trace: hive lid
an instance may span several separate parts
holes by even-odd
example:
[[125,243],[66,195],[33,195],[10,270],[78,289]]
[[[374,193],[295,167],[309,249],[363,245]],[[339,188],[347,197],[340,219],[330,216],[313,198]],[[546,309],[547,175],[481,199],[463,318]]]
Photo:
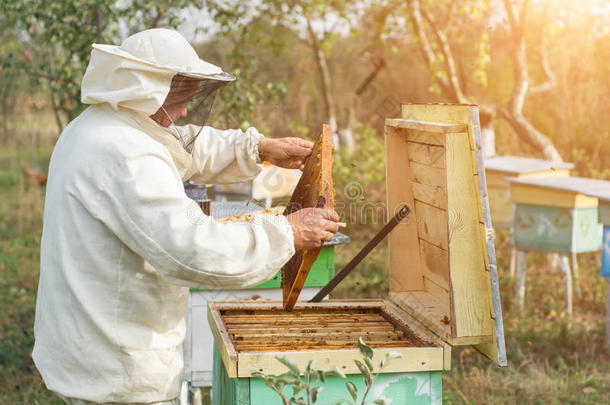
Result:
[[390,271],[390,299],[451,345],[472,345],[500,365],[506,365],[503,325],[493,235],[488,204],[484,169],[481,151],[481,138],[477,105],[406,104],[402,106],[402,119],[387,119],[385,125],[388,216],[405,202],[414,212],[389,235]]
[[552,177],[546,178],[507,178],[506,180],[511,183],[518,184],[528,185],[537,187],[548,188],[594,196],[606,193],[610,198],[610,189],[608,181],[588,178],[570,176],[568,177],[560,177],[556,178]]
[[506,179],[511,185],[511,195],[514,202],[522,204],[572,208],[594,208],[598,206],[598,197],[610,196],[610,191],[609,182],[595,179],[576,177],[536,178],[514,178]]
[[489,158],[484,160],[484,165],[486,170],[491,170],[515,174],[522,174],[547,171],[560,170],[570,170],[574,168],[574,164],[567,162],[557,162],[539,159],[513,156],[498,156],[500,157]]

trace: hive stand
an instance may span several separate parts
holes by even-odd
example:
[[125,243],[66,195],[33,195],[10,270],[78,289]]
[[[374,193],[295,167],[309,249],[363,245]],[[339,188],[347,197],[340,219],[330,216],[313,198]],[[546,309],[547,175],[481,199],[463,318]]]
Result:
[[[480,148],[480,132],[477,107],[472,105],[433,105],[409,104],[402,107],[402,118],[385,120],[388,218],[406,203],[414,212],[389,234],[389,300],[330,300],[318,303],[297,302],[291,312],[283,310],[281,302],[216,302],[210,304],[208,318],[215,338],[216,356],[213,395],[214,405],[260,404],[274,405],[281,403],[254,373],[277,375],[288,371],[275,357],[282,355],[292,360],[303,370],[309,360],[315,360],[315,368],[322,369],[338,366],[363,393],[364,387],[360,372],[352,361],[361,358],[356,342],[359,336],[374,349],[376,365],[387,351],[400,352],[404,357],[393,361],[382,371],[380,384],[371,400],[384,399],[389,403],[438,404],[442,402],[440,372],[451,368],[451,348],[458,345],[471,345],[498,364],[506,365],[502,315],[484,169]],[[322,392],[319,403],[330,404],[349,397],[342,381],[332,381]]]
[[[545,160],[512,156],[502,156],[484,159],[492,222],[495,229],[509,229],[512,243],[513,227],[512,229],[513,206],[510,194],[510,185],[506,178],[553,177],[569,177],[569,171],[575,166],[571,163],[563,162],[556,162]],[[511,252],[509,270],[511,277],[515,277],[517,250],[511,245]]]
[[[565,277],[566,291],[566,314],[572,314],[572,273],[567,255],[600,250],[602,227],[598,222],[597,213],[598,199],[585,194],[586,192],[598,189],[604,181],[575,177],[508,179],[511,184],[511,197],[515,205],[514,218],[514,245],[522,254],[518,255],[515,285],[515,309],[523,308],[525,298],[526,252],[530,250],[562,254],[559,264]],[[574,268],[574,274],[578,274]]]
[[598,189],[584,191],[590,196],[598,199],[599,203],[598,208],[598,217],[599,221],[603,226],[603,237],[601,251],[601,256],[600,275],[606,279],[607,285],[606,320],[606,341],[605,339],[606,348],[610,350],[610,182],[597,183]]

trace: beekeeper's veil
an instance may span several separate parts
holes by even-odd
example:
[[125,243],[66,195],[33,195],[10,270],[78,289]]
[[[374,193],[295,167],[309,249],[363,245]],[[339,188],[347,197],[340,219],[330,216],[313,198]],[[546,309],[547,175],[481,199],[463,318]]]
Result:
[[150,29],[130,36],[119,46],[98,44],[94,44],[90,62],[81,85],[82,102],[89,104],[109,103],[114,109],[126,108],[149,116],[178,140],[184,149],[190,153],[194,142],[209,117],[217,90],[225,84],[236,79],[233,75],[225,72],[219,67],[201,60],[194,49],[182,35],[175,31],[167,29]]

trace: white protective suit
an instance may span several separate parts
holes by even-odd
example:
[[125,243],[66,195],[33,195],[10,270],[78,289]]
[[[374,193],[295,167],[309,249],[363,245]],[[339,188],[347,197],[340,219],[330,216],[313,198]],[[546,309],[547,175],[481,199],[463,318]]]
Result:
[[204,75],[222,72],[220,68],[201,61],[182,35],[170,30],[148,30],[130,37],[119,47],[95,45],[82,84],[82,101],[92,105],[65,128],[51,157],[46,195],[41,252],[41,271],[36,310],[34,360],[48,388],[64,396],[98,402],[145,403],[169,400],[178,397],[183,367],[182,349],[188,305],[188,286],[231,289],[252,286],[267,280],[294,254],[292,229],[284,216],[257,216],[252,223],[219,223],[202,214],[198,206],[185,195],[182,181],[190,178],[198,182],[217,183],[239,182],[253,178],[260,170],[257,144],[262,136],[255,129],[223,131],[205,127],[189,155],[172,134],[149,118],[164,103],[173,75],[183,72]]

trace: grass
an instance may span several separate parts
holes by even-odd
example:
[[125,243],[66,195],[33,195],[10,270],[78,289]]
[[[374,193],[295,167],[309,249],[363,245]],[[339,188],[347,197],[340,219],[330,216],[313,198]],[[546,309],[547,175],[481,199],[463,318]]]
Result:
[[[520,314],[511,310],[513,279],[507,275],[509,251],[508,234],[498,231],[497,250],[502,295],[509,366],[499,369],[469,347],[454,350],[453,369],[444,374],[444,404],[604,404],[610,397],[610,357],[604,349],[604,326],[606,283],[599,276],[599,253],[579,255],[582,295],[574,299],[574,316],[569,320],[564,313],[564,287],[562,273],[551,271],[547,254],[529,254],[528,265],[526,307]],[[27,149],[5,149],[0,154],[0,404],[58,404],[62,403],[45,388],[30,358],[34,338],[32,329],[38,276],[44,189],[26,184],[22,169],[29,165],[37,165],[45,172],[51,148],[40,149],[34,155]],[[335,296],[380,297],[387,291],[387,275],[386,246],[382,244],[339,288]],[[372,235],[362,232],[363,228],[352,234],[353,243],[337,248],[337,267],[343,266]]]

